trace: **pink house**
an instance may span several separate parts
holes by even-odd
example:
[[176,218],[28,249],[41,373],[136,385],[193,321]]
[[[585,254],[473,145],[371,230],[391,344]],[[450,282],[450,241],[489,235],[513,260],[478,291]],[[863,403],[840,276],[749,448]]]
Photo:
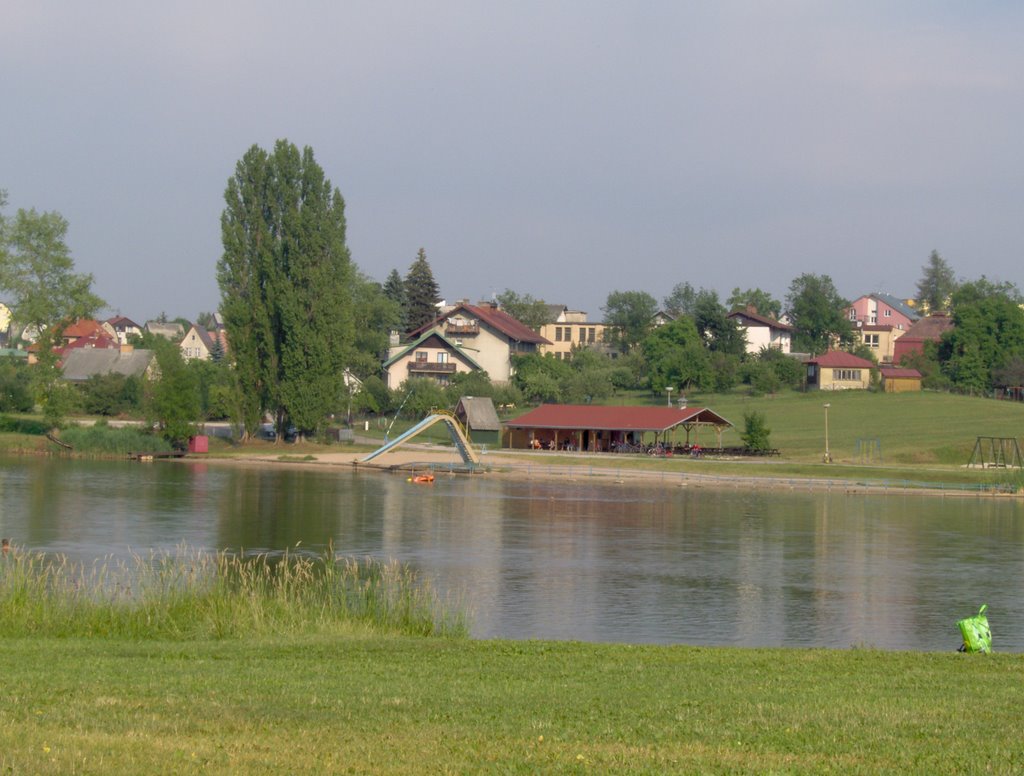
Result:
[[909,305],[904,301],[887,294],[874,293],[862,296],[855,300],[847,310],[848,319],[857,327],[868,325],[873,326],[891,326],[898,330],[905,330],[921,316]]

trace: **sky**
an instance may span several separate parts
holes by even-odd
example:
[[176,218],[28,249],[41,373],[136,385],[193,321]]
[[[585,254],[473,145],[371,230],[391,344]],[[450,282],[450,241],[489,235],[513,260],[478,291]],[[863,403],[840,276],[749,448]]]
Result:
[[345,199],[351,257],[365,274],[382,282],[393,268],[404,275],[423,246],[445,299],[484,300],[507,289],[584,311],[597,321],[610,291],[647,291],[660,302],[678,282],[718,290],[724,301],[734,287],[765,289],[782,300],[792,280],[804,273],[826,274],[847,299],[878,291],[911,298],[931,251],[937,249],[960,277],[1011,281],[1020,285],[1024,236],[1024,3],[755,0],[674,1],[528,0],[512,3],[459,0],[324,0],[201,2],[2,0],[0,15],[0,188],[8,190],[8,217],[21,207],[60,212],[70,223],[67,240],[78,271],[90,273],[108,311],[143,322],[160,314],[191,319],[219,305],[216,277],[224,189],[239,159],[253,143],[269,150],[278,138],[309,148]]

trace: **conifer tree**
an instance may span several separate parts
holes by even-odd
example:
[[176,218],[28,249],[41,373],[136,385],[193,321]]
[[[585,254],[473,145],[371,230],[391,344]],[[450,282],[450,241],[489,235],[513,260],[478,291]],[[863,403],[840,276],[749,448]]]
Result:
[[399,323],[400,328],[404,331],[408,329],[406,315],[407,298],[405,284],[397,269],[392,269],[383,286],[383,292],[386,298],[393,302],[401,313],[401,317]]
[[406,297],[406,320],[407,330],[414,330],[430,322],[436,318],[438,313],[436,305],[440,301],[439,288],[435,280],[426,256],[425,249],[421,247],[405,278],[404,282]]

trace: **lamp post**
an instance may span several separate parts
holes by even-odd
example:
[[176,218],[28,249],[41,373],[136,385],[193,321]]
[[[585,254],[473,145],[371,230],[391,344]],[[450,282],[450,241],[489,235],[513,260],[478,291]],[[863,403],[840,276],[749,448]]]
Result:
[[672,406],[671,397],[671,393],[673,389],[670,385],[669,387],[666,388],[667,394],[667,406],[670,407]]
[[828,411],[830,407],[830,403],[826,403],[823,405],[825,412],[825,451],[823,459],[823,463],[831,463],[832,460],[829,449],[828,422]]

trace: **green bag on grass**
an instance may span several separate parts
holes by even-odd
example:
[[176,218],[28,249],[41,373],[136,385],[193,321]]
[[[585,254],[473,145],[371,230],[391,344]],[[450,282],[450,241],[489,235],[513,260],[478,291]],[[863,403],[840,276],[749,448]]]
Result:
[[962,650],[969,653],[991,653],[991,633],[986,614],[987,604],[981,606],[977,615],[960,620],[957,624],[963,637],[963,645]]

